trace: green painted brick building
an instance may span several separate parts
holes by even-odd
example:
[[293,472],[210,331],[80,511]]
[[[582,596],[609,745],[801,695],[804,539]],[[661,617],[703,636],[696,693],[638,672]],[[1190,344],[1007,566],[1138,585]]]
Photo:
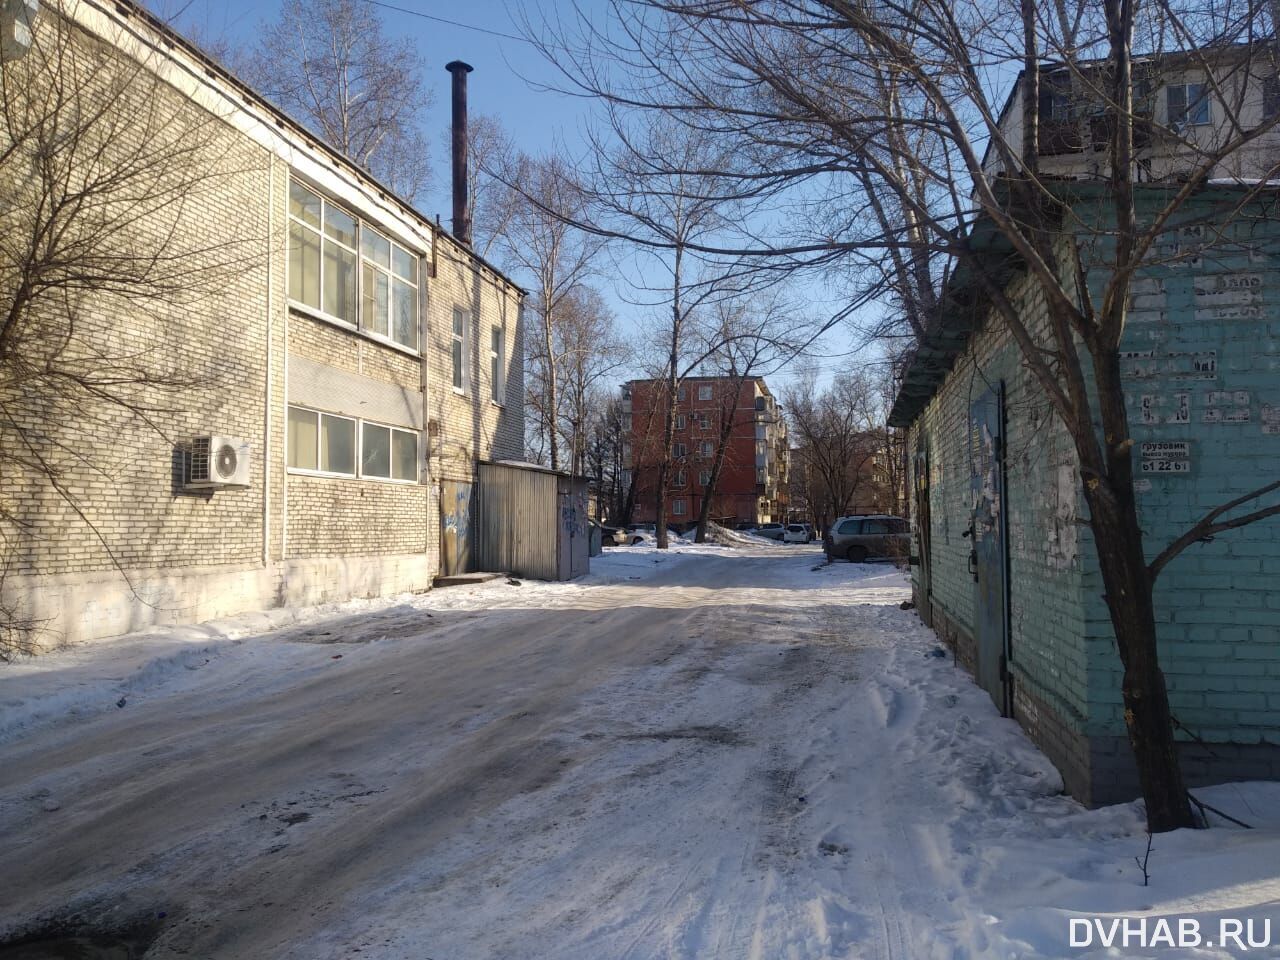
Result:
[[[913,469],[914,585],[918,609],[1006,713],[1016,718],[1059,767],[1070,792],[1089,804],[1131,799],[1140,792],[1124,728],[1119,663],[1105,602],[1071,443],[1005,329],[995,320],[963,267],[948,288],[937,324],[915,355],[889,423],[908,430]],[[1213,182],[1196,191],[1132,285],[1122,354],[1141,517],[1149,559],[1208,510],[1280,477],[1280,191]],[[1155,596],[1161,655],[1189,784],[1280,777],[1280,518],[1272,518],[1192,546],[1162,571]],[[1063,188],[1070,234],[1078,243],[1095,294],[1108,256],[1110,209],[1101,185],[1077,183]],[[994,231],[979,225],[972,238],[1035,333],[1047,322],[1040,297]],[[1140,214],[1164,202],[1166,188],[1151,185],[1140,196]]]

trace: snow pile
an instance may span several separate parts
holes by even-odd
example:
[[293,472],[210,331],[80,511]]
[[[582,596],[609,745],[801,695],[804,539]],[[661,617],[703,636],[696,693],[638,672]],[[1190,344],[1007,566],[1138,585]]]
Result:
[[715,523],[710,523],[708,529],[708,536],[712,541],[727,546],[746,546],[755,547],[771,545],[778,545],[778,541],[742,531],[731,530]]

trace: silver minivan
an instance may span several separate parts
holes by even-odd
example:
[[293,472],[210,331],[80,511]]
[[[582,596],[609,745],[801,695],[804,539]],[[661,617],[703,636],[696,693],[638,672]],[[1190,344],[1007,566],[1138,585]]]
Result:
[[824,541],[824,549],[829,559],[844,559],[860,563],[869,559],[880,558],[902,559],[909,555],[910,535],[907,521],[901,518],[885,515],[860,515],[839,518],[832,524]]

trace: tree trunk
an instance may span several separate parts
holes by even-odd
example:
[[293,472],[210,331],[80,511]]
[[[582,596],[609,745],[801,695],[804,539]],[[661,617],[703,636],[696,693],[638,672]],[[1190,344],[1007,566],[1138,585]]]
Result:
[[[1126,726],[1147,810],[1148,829],[1153,833],[1196,826],[1179,764],[1165,680],[1159,665],[1153,598],[1153,581],[1146,561],[1133,486],[1131,448],[1117,351],[1107,350],[1093,355],[1106,456],[1105,478],[1090,474],[1104,471],[1083,470],[1085,497],[1089,507],[1095,546],[1118,651],[1124,670],[1122,685]],[[1085,437],[1076,439],[1078,448],[1098,441],[1091,429]],[[1082,463],[1088,463],[1096,447],[1081,450]]]
[[710,515],[712,501],[733,429],[737,407],[738,395],[742,388],[741,380],[734,387],[732,404],[727,412],[722,409],[722,424],[716,454],[709,477],[709,481],[704,490],[695,540],[698,544],[705,542]]

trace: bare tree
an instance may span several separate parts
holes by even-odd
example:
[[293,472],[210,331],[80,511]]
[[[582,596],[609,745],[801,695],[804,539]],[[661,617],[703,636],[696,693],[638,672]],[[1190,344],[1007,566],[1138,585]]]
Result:
[[756,418],[754,406],[744,411],[739,400],[746,383],[795,358],[808,338],[812,325],[799,319],[794,305],[774,296],[722,301],[715,305],[719,323],[710,328],[707,367],[721,378],[714,387],[716,435],[715,450],[701,502],[696,535],[696,542],[705,542],[716,493],[733,445],[734,434],[748,428],[754,439]]
[[[69,512],[120,570],[115,545],[90,517],[83,499],[85,477],[110,477],[115,466],[103,439],[140,428],[166,438],[180,390],[199,381],[201,371],[185,364],[167,332],[176,315],[220,290],[262,243],[242,226],[231,232],[211,231],[187,220],[188,211],[243,170],[226,150],[224,121],[179,95],[158,78],[155,64],[137,60],[79,27],[71,17],[48,8],[38,20],[29,54],[0,64],[0,474],[6,479],[0,499],[0,536],[4,557],[0,572],[30,573],[36,527],[49,516]],[[0,605],[0,656],[30,648],[37,625],[11,606]]]
[[277,21],[263,24],[258,45],[239,67],[249,81],[338,150],[367,169],[407,201],[417,200],[431,179],[427,145],[418,122],[431,102],[430,92],[422,83],[424,63],[411,38],[387,36],[376,8],[359,0],[284,0]]
[[805,493],[818,527],[825,529],[835,518],[852,512],[860,492],[872,484],[871,468],[883,448],[881,437],[884,409],[873,403],[874,386],[870,375],[864,370],[837,376],[826,389],[819,389],[812,371],[802,374],[785,396],[787,414],[791,424],[798,462],[794,467],[805,476]]
[[497,248],[508,266],[532,278],[532,310],[537,319],[536,334],[525,337],[531,389],[538,389],[542,400],[534,406],[537,428],[543,433],[552,470],[562,467],[558,421],[562,406],[561,392],[563,361],[559,315],[567,299],[590,278],[605,241],[573,225],[584,217],[587,199],[575,170],[562,158],[554,156],[538,159],[525,156],[497,156],[493,159],[498,166],[483,171],[507,188],[504,199],[494,201],[503,225],[497,234]]

